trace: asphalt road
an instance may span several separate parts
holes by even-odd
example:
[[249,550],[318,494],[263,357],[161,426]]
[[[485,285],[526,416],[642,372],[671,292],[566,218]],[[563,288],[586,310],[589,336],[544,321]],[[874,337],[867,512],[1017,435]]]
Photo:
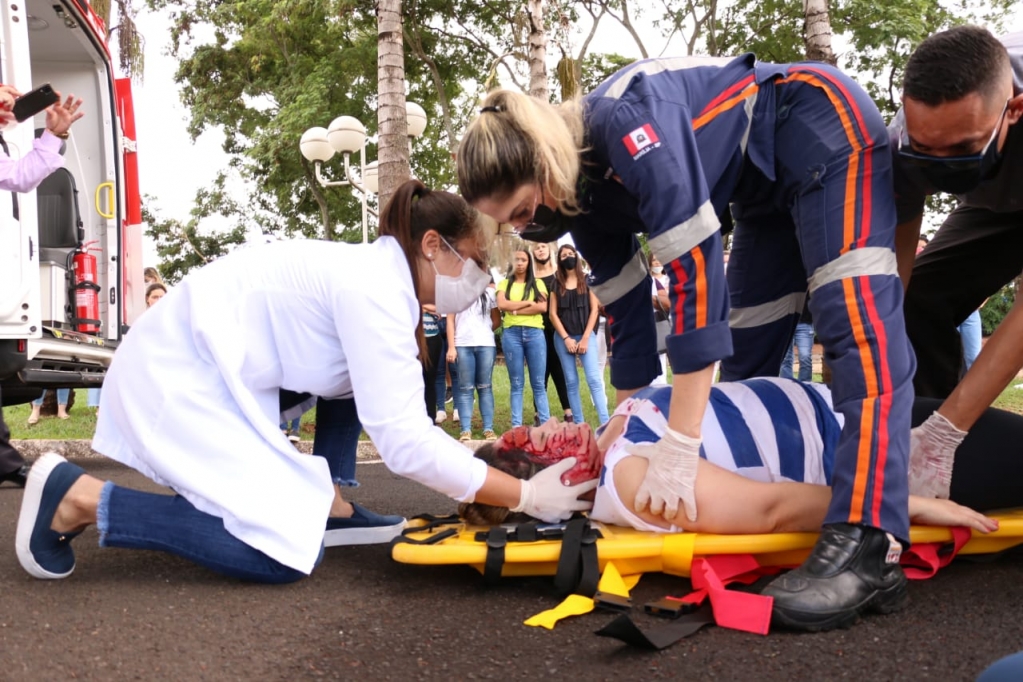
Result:
[[[496,589],[484,589],[480,575],[468,567],[419,567],[393,563],[385,546],[331,548],[313,576],[287,587],[252,585],[219,576],[177,558],[156,553],[99,548],[92,527],[75,541],[78,562],[75,574],[63,581],[36,581],[21,570],[12,547],[22,492],[4,485],[0,493],[0,680],[119,680],[123,679],[244,680],[353,679],[363,680],[573,678],[587,680],[657,679],[716,680],[971,680],[992,661],[1023,648],[1023,558],[1015,553],[984,564],[959,560],[931,580],[911,585],[912,603],[903,613],[867,619],[850,629],[815,635],[775,633],[765,637],[710,628],[659,653],[640,651],[592,634],[614,617],[600,611],[563,622],[552,631],[522,626],[522,620],[556,604],[548,578],[510,579]],[[380,464],[360,463],[359,476],[363,484],[351,497],[375,510],[408,515],[454,511],[451,500],[391,474]],[[79,461],[92,474],[134,487],[159,490],[138,474],[106,460]],[[687,581],[661,574],[644,578],[632,595],[640,602],[685,590]]]

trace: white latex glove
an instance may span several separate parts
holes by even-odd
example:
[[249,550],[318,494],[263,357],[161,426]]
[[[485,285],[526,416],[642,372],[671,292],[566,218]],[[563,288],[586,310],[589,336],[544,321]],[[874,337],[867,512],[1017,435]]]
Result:
[[909,470],[909,490],[911,494],[923,497],[948,499],[950,489],[955,451],[967,434],[956,427],[936,410],[926,421],[911,431]]
[[639,487],[635,499],[635,510],[640,513],[649,507],[650,514],[663,515],[668,521],[677,514],[680,499],[690,521],[695,522],[697,517],[695,486],[701,439],[690,437],[669,428],[658,442],[635,444],[626,447],[629,454],[646,458],[649,462],[645,478]]
[[518,505],[509,511],[522,512],[548,523],[553,523],[566,520],[576,511],[583,511],[592,508],[592,501],[579,500],[578,497],[595,489],[598,484],[598,478],[572,486],[565,485],[561,480],[562,475],[574,467],[577,461],[574,456],[562,460],[538,473],[528,480],[521,481],[521,493]]

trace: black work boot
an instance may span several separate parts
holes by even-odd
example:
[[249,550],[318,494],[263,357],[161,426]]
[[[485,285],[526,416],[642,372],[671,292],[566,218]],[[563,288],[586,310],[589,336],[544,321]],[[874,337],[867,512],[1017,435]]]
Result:
[[776,578],[761,593],[774,598],[772,622],[778,626],[807,631],[822,631],[851,625],[865,612],[891,613],[901,608],[908,602],[907,579],[899,564],[902,547],[900,542],[885,531],[872,527],[842,523],[825,525],[814,549],[801,566]]

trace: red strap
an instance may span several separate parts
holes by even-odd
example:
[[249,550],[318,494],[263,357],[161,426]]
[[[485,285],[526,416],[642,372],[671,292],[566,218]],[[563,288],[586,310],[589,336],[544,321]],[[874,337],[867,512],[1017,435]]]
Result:
[[709,596],[712,605],[715,621],[718,626],[759,634],[767,634],[770,624],[773,599],[762,595],[735,591],[725,589],[728,584],[735,583],[751,584],[762,576],[776,574],[781,569],[774,567],[766,568],[760,566],[751,554],[739,555],[720,555],[695,559],[692,564],[691,579],[695,591],[678,600],[684,603],[701,603]]
[[972,534],[970,529],[965,527],[950,527],[953,538],[952,543],[930,543],[916,544],[902,554],[900,562],[906,575],[910,579],[920,580],[931,578],[937,571],[950,563],[969,540]]

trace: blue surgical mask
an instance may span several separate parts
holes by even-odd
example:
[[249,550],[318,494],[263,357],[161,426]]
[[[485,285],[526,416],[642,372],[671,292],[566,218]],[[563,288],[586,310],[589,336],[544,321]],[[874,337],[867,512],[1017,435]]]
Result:
[[966,194],[976,188],[980,183],[993,177],[997,172],[1002,156],[998,149],[998,138],[1001,130],[1008,104],[1008,99],[989,141],[978,154],[961,156],[943,157],[932,156],[912,150],[904,128],[900,137],[898,152],[902,162],[917,168],[934,188],[940,191],[958,195]]

